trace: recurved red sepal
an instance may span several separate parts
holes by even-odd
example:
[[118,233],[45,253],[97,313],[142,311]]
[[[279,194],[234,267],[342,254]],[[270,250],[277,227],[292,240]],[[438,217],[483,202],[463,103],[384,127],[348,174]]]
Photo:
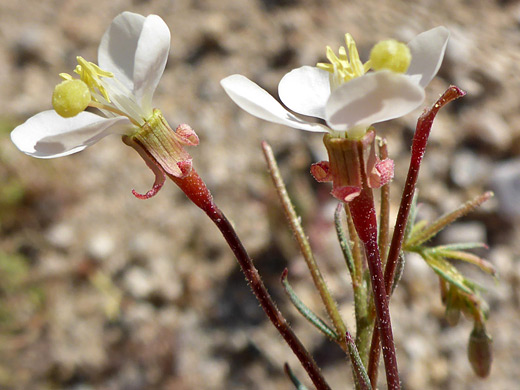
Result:
[[133,141],[131,137],[123,136],[123,142],[128,145],[135,149],[143,159],[147,165],[155,175],[155,180],[153,185],[151,189],[144,194],[139,193],[132,188],[132,193],[136,198],[144,200],[152,197],[156,195],[163,186],[165,182],[166,176],[164,171],[160,165],[152,158],[148,155],[141,145]]
[[341,186],[339,187],[335,187],[331,192],[332,195],[337,199],[343,202],[349,202],[353,200],[355,198],[361,193],[361,189],[360,187],[348,186]]
[[388,183],[393,179],[394,173],[394,161],[388,158],[384,159],[384,160],[376,162],[373,167],[368,167],[369,170],[368,175],[368,184],[370,188],[379,188],[384,185]]
[[310,171],[315,180],[319,182],[328,182],[332,181],[332,176],[330,168],[330,165],[328,161],[323,161],[312,164],[311,167]]
[[180,124],[176,129],[175,134],[179,137],[179,141],[184,144],[187,145],[191,146],[195,146],[199,144],[199,138],[193,129],[187,124]]

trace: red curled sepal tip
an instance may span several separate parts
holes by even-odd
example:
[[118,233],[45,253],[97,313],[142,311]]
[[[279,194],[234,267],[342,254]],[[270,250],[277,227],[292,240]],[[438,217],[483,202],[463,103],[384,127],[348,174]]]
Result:
[[139,193],[132,188],[132,193],[136,198],[144,200],[152,197],[156,195],[163,186],[165,182],[166,178],[166,174],[158,163],[146,153],[142,146],[132,140],[132,138],[127,136],[123,136],[123,142],[137,151],[154,174],[155,176],[155,180],[153,185],[151,189],[144,194]]
[[350,202],[361,194],[364,179],[369,188],[378,188],[390,182],[394,174],[394,162],[387,158],[381,161],[376,153],[375,131],[371,129],[360,139],[337,138],[328,134],[324,135],[324,143],[327,149],[329,160],[316,163],[311,165],[311,175],[319,182],[325,182],[330,181],[334,184],[331,193],[335,198],[343,202]]
[[199,143],[199,138],[193,129],[187,124],[179,124],[175,131],[175,134],[179,137],[179,141],[185,145],[192,146],[197,146]]
[[327,161],[319,161],[321,162],[313,163],[311,166],[310,170],[311,174],[317,182],[329,182],[333,180],[333,177],[330,168],[330,163]]

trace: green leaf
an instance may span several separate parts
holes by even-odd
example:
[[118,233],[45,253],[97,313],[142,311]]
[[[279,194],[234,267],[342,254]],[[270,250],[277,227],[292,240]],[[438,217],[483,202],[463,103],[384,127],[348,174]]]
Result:
[[435,247],[435,254],[443,257],[458,260],[464,261],[477,266],[483,271],[495,277],[497,273],[493,265],[484,259],[476,255],[467,252],[447,249],[444,247]]
[[294,385],[296,389],[297,390],[308,390],[306,386],[301,383],[299,379],[295,376],[290,367],[286,362],[284,365],[284,370],[286,374]]
[[475,292],[475,284],[471,282],[467,279],[448,261],[442,257],[431,252],[431,250],[424,250],[419,252],[419,253],[432,269],[439,275],[447,281],[452,284],[456,286],[460,289],[468,294],[473,295]]
[[286,268],[282,274],[281,281],[284,289],[290,300],[303,317],[304,317],[320,331],[326,336],[334,341],[338,341],[339,337],[336,332],[332,329],[320,318],[313,312],[299,299],[290,285],[287,278],[288,272]]

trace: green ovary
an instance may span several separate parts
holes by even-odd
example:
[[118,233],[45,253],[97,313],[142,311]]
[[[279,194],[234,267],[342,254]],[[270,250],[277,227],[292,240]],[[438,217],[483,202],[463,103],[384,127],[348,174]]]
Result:
[[55,110],[59,115],[66,118],[73,117],[83,111],[88,106],[92,99],[88,85],[80,79],[73,79],[71,80],[65,80],[56,86],[52,98],[52,103]]

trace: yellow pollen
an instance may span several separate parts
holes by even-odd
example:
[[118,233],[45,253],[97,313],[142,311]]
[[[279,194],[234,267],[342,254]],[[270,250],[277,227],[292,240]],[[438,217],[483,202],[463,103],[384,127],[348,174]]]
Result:
[[395,40],[386,40],[378,43],[372,48],[370,56],[371,68],[377,71],[383,69],[387,69],[397,73],[404,73],[407,71],[411,61],[411,54],[407,45]]
[[52,98],[52,103],[55,110],[61,116],[66,118],[73,117],[85,110],[91,101],[91,96],[89,88],[82,80],[76,79],[67,79],[56,86]]
[[370,62],[363,64],[359,57],[359,54],[354,40],[351,35],[347,33],[345,38],[347,49],[343,46],[338,49],[338,57],[328,45],[327,47],[326,56],[330,63],[318,63],[317,68],[327,71],[331,74],[331,86],[335,88],[344,83],[361,76],[370,69]]
[[102,85],[100,77],[114,77],[113,73],[103,70],[95,64],[87,61],[79,55],[77,58],[78,64],[75,69],[74,72],[79,75],[81,80],[88,86],[91,91],[95,91],[97,89],[108,102],[110,102],[110,100],[107,92],[103,85]]

